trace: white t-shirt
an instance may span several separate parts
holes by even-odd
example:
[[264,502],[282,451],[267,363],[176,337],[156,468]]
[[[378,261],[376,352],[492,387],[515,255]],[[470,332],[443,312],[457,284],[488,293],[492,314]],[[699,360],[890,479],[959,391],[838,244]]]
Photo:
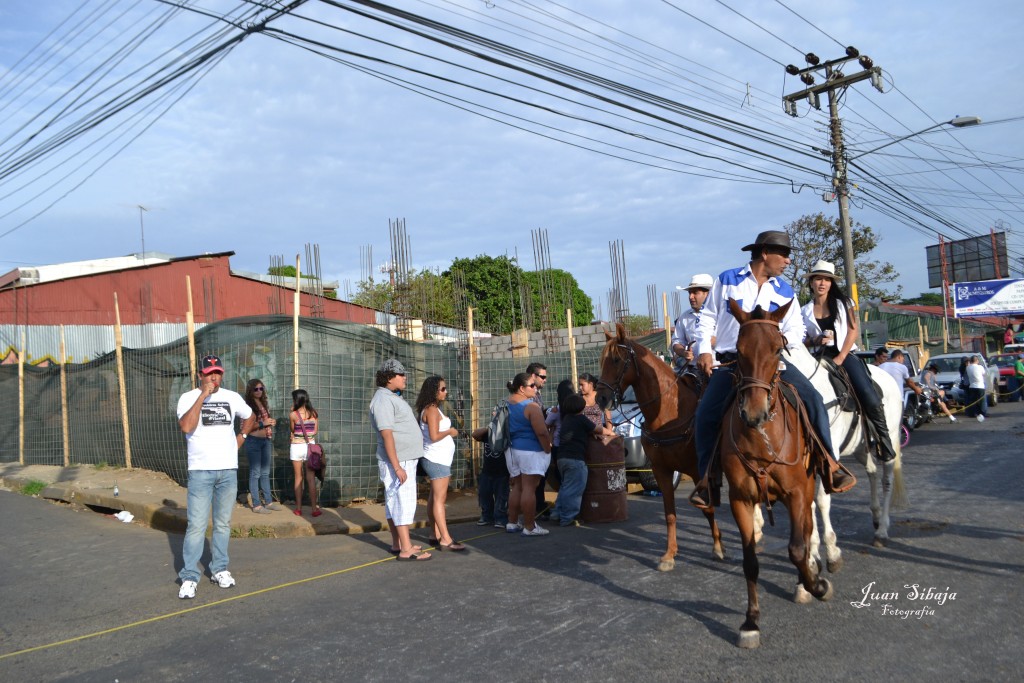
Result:
[[[238,468],[238,450],[234,425],[235,417],[246,419],[252,415],[252,410],[237,392],[221,388],[204,400],[199,421],[196,428],[192,433],[186,434],[188,457],[188,470],[218,470]],[[197,388],[183,394],[179,399],[177,407],[177,415],[179,420],[192,408],[202,391]]]
[[969,384],[969,388],[974,389],[986,389],[985,376],[985,368],[979,363],[967,365],[966,372]]
[[902,362],[892,361],[887,361],[878,367],[885,371],[894,378],[901,389],[906,388],[906,381],[910,376],[908,368]]

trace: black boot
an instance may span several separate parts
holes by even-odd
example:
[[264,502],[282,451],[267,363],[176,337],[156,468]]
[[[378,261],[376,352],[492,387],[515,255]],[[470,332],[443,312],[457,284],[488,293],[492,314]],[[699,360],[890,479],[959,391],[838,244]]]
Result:
[[878,457],[883,462],[889,462],[895,459],[896,455],[889,433],[882,404],[878,404],[874,409],[864,408],[866,418],[871,422],[874,427],[878,440]]

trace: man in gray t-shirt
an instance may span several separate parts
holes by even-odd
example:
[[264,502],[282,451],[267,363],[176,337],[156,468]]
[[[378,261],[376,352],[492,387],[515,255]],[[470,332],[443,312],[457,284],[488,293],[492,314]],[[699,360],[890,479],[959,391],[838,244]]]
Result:
[[418,459],[423,455],[423,436],[412,408],[398,393],[406,388],[406,370],[397,359],[387,359],[376,373],[377,389],[370,403],[369,410],[370,421],[377,435],[377,453],[379,474],[385,490],[386,515],[392,536],[392,552],[397,554],[397,560],[429,560],[431,555],[412,545],[409,530],[414,520],[416,508],[416,470]]

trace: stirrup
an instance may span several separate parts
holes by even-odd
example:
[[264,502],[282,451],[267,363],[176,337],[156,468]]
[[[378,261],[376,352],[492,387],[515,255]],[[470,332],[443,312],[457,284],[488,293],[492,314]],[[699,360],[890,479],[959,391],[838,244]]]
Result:
[[[855,486],[857,482],[855,475],[846,468],[842,464],[837,462],[837,468],[834,470],[830,470],[827,477],[822,479],[826,491],[830,494],[837,494],[846,492]],[[838,473],[840,479],[846,481],[837,485],[835,480]]]
[[711,500],[711,494],[710,485],[707,477],[698,482],[689,497],[689,502],[699,509],[704,510],[712,509]]

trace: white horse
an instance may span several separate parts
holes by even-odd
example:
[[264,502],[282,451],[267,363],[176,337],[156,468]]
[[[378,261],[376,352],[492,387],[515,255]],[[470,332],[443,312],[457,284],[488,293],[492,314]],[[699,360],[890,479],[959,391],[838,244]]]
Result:
[[[875,534],[873,543],[877,547],[883,547],[888,539],[890,507],[905,505],[902,478],[900,436],[899,432],[902,415],[902,392],[893,378],[887,373],[874,366],[868,366],[869,375],[882,389],[882,402],[890,437],[897,456],[893,461],[881,463],[868,443],[862,420],[852,412],[843,412],[837,401],[824,361],[818,361],[801,345],[794,345],[786,350],[785,362],[792,364],[808,378],[821,395],[828,411],[833,447],[838,458],[853,455],[865,467],[871,487],[871,510]],[[830,518],[831,499],[819,479],[816,488],[815,508],[821,513],[822,531],[819,537],[816,515],[812,517],[814,524],[811,536],[811,555],[820,562],[820,545],[823,540],[826,550],[826,566],[830,572],[838,571],[843,563]],[[811,596],[798,584],[795,599],[799,602],[811,601]],[[761,516],[755,513],[755,525],[764,525],[756,519]]]

